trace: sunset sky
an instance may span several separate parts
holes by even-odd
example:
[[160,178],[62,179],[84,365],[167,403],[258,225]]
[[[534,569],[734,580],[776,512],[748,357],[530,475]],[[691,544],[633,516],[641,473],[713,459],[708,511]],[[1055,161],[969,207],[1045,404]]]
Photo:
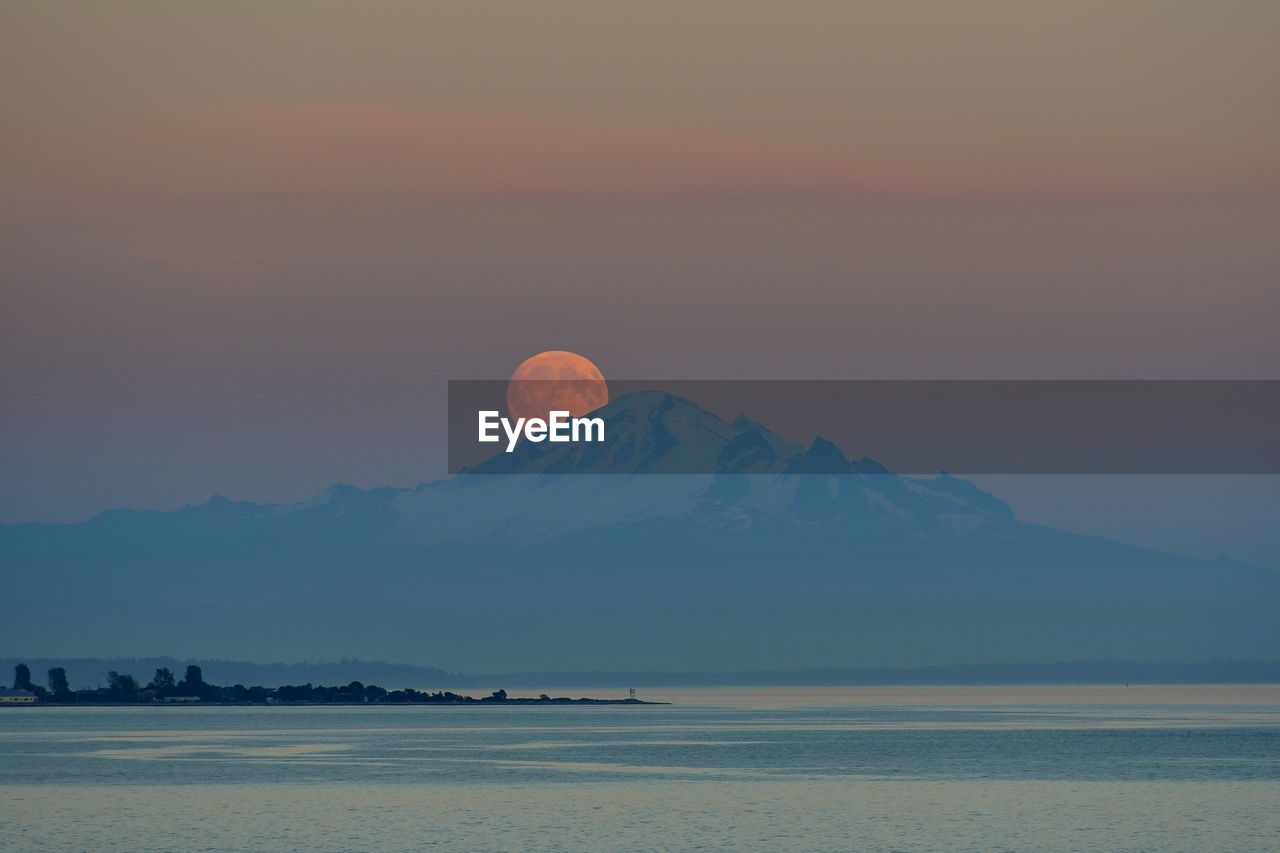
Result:
[[1275,378],[1280,358],[1280,5],[1258,3],[648,3],[428,4],[422,3],[12,4],[0,11],[0,248],[4,260],[0,374],[0,521],[77,520],[109,506],[170,508],[217,493],[253,500],[299,500],[338,480],[366,486],[415,484],[442,474],[445,380],[502,377],[532,352],[562,348],[588,354],[609,377]]

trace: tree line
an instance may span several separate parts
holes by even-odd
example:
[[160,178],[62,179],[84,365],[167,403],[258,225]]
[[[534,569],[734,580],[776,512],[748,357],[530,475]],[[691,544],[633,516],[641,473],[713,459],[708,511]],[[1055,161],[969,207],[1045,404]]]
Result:
[[[460,704],[503,702],[508,701],[506,690],[500,690],[479,699],[446,691],[423,692],[408,688],[391,690],[375,685],[353,681],[344,686],[284,685],[273,688],[241,685],[221,686],[205,682],[200,665],[188,665],[181,680],[167,667],[157,668],[151,680],[143,686],[133,675],[112,671],[107,674],[107,685],[95,688],[72,690],[65,667],[53,667],[46,671],[46,687],[33,683],[30,669],[25,663],[15,665],[13,688],[33,692],[45,704],[94,704],[198,702],[245,704],[408,704],[415,703]],[[567,702],[572,700],[551,698],[544,694],[536,700],[518,700],[514,701]]]

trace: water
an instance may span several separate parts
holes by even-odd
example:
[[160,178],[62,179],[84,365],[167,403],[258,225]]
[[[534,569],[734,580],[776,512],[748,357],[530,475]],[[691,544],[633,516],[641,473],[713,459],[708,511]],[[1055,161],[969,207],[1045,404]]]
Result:
[[[674,706],[490,707],[62,708],[6,709],[0,715],[0,847],[5,849],[262,850],[597,848],[1120,849],[1280,849],[1280,687],[991,688],[644,689],[642,698],[674,700]],[[611,696],[619,691],[538,689],[511,693]]]

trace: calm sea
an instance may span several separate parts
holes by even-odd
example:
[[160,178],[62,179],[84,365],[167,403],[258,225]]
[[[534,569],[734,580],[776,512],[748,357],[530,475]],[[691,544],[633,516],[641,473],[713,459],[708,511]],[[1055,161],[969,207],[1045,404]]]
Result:
[[[1035,687],[643,689],[641,698],[676,702],[669,706],[465,708],[419,707],[3,709],[0,713],[0,848],[8,850],[184,850],[651,849],[694,848],[845,849],[1280,850],[1280,686]],[[620,691],[539,687],[510,693],[613,696]]]

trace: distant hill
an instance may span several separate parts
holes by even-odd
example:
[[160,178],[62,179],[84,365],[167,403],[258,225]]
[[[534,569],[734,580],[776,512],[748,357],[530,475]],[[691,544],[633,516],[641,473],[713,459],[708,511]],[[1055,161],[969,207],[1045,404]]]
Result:
[[496,684],[569,687],[788,686],[973,685],[1062,684],[1280,684],[1280,660],[1213,660],[1190,663],[1160,663],[1096,659],[1053,663],[965,664],[913,667],[828,668],[723,672],[574,672],[508,673],[473,677],[470,681],[483,685]]
[[[341,656],[440,661],[470,672],[783,670],[1114,658],[1160,662],[1280,658],[1280,572],[1229,561],[1193,559],[1021,523],[1007,504],[960,478],[900,478],[866,457],[853,460],[822,438],[803,449],[742,418],[729,423],[676,396],[646,393],[622,396],[602,410],[619,441],[604,447],[526,444],[465,475],[409,489],[331,488],[306,503],[264,506],[218,498],[173,512],[109,511],[78,525],[0,525],[0,561],[6,568],[0,643],[4,649],[116,655],[160,647],[198,656],[307,659]],[[721,474],[643,476],[694,455],[715,460]]]

